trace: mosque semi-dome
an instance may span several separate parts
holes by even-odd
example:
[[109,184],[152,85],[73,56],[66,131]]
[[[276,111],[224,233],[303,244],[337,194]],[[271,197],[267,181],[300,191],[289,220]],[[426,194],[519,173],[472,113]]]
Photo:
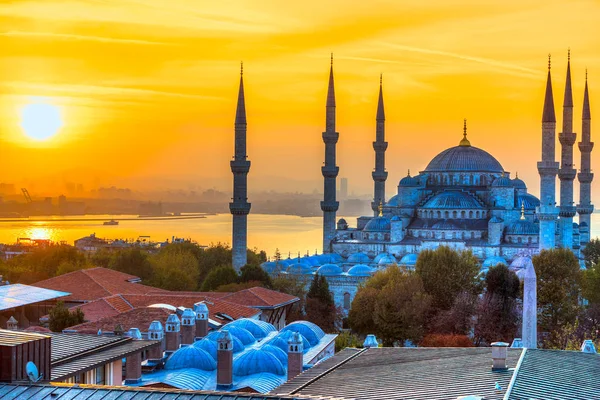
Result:
[[513,179],[512,180],[512,185],[517,189],[527,189],[527,187],[524,181],[519,178],[518,179],[518,176]]
[[367,265],[362,264],[358,264],[349,269],[347,273],[350,276],[371,276],[373,269]]
[[378,265],[382,266],[396,264],[397,262],[397,260],[393,255],[389,254],[383,257],[378,261]]
[[513,181],[509,178],[508,177],[503,175],[503,176],[496,178],[492,183],[492,187],[514,187],[513,185]]
[[410,253],[403,256],[400,261],[400,265],[404,266],[413,267],[415,266],[418,258],[418,254]]
[[347,260],[348,263],[358,264],[363,263],[368,263],[371,261],[370,257],[366,254],[361,252],[357,252],[350,255]]
[[305,274],[311,274],[312,272],[311,266],[309,266],[305,264],[292,264],[287,268],[286,272],[290,274],[294,274],[298,275]]
[[331,276],[340,275],[344,272],[343,271],[338,265],[334,264],[324,264],[317,270],[317,274],[325,276]]
[[492,155],[481,149],[468,145],[462,145],[456,146],[443,151],[433,158],[425,169],[425,172],[477,172],[502,173],[504,170],[502,166]]
[[409,172],[407,176],[401,179],[398,186],[407,187],[419,186],[419,179],[415,177],[412,177]]
[[506,234],[511,235],[538,235],[538,230],[537,226],[533,223],[525,219],[521,219],[514,222],[509,225],[506,229]]
[[390,219],[386,217],[380,216],[372,219],[367,223],[363,230],[363,231],[368,232],[383,232],[390,231],[391,226]]
[[427,209],[466,209],[483,208],[480,204],[473,196],[461,191],[448,190],[437,194],[426,202],[423,207]]
[[537,206],[538,208],[540,205],[540,201],[538,198],[531,194],[527,193],[522,193],[517,196],[517,202],[518,206],[524,205],[525,210],[535,210]]

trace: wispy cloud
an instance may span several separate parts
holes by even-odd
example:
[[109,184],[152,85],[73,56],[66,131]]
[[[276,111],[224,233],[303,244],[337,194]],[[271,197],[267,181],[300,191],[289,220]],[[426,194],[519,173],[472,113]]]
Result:
[[111,43],[135,44],[142,45],[166,45],[171,46],[177,44],[165,42],[131,39],[83,35],[59,33],[45,32],[12,31],[0,33],[0,36],[13,37],[29,37],[38,38],[61,39],[65,40],[88,41]]

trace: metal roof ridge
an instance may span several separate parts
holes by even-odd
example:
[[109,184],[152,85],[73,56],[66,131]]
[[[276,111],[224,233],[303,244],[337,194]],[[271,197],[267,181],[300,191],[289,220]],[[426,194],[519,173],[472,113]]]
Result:
[[522,352],[515,368],[509,384],[507,388],[506,392],[503,398],[503,400],[508,400],[515,384],[518,373],[524,358],[527,351],[527,348],[523,348]]
[[[51,366],[57,366],[69,361],[91,354],[118,346],[122,344],[134,340],[129,337],[124,337],[120,340],[115,340],[79,353],[73,354],[63,358],[52,361],[51,359]],[[78,335],[85,336],[85,334],[77,333],[75,334]]]

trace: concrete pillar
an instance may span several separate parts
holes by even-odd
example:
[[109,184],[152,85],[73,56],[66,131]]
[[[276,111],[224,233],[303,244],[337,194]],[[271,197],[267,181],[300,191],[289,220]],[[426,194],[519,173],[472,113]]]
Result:
[[233,378],[233,342],[231,336],[227,330],[222,330],[217,340],[217,390],[225,390],[231,387]]
[[166,324],[166,334],[165,332],[166,340],[166,352],[170,353],[176,351],[180,346],[180,320],[176,314],[171,314],[168,318]]
[[294,332],[288,341],[288,360],[287,377],[288,381],[292,379],[303,371],[303,341],[298,332]]
[[181,323],[181,345],[190,345],[194,343],[195,337],[196,316],[193,310],[187,307],[182,314]]
[[164,332],[163,327],[160,321],[153,321],[150,325],[148,332],[148,339],[153,340],[160,341],[157,345],[150,348],[148,352],[148,360],[162,360],[165,347],[165,343]]
[[141,351],[133,354],[126,357],[126,377],[125,382],[126,384],[137,383],[141,381],[141,361],[142,363]]
[[209,311],[207,305],[204,303],[200,302],[195,304],[194,305],[194,309],[196,316],[196,321],[195,319],[196,327],[196,340],[199,340],[203,338],[208,334],[208,330],[209,326],[208,327]]

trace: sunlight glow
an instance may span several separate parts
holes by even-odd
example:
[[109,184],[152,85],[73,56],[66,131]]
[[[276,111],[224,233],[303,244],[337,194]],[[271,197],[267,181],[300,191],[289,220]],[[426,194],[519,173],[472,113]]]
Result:
[[45,103],[32,103],[32,104],[25,105],[21,111],[21,126],[27,136],[35,140],[41,141],[49,139],[57,133],[63,124],[59,108],[53,105]]
[[29,238],[32,240],[49,240],[53,239],[53,235],[51,230],[47,228],[43,227],[33,227],[35,228],[28,229],[27,233]]

